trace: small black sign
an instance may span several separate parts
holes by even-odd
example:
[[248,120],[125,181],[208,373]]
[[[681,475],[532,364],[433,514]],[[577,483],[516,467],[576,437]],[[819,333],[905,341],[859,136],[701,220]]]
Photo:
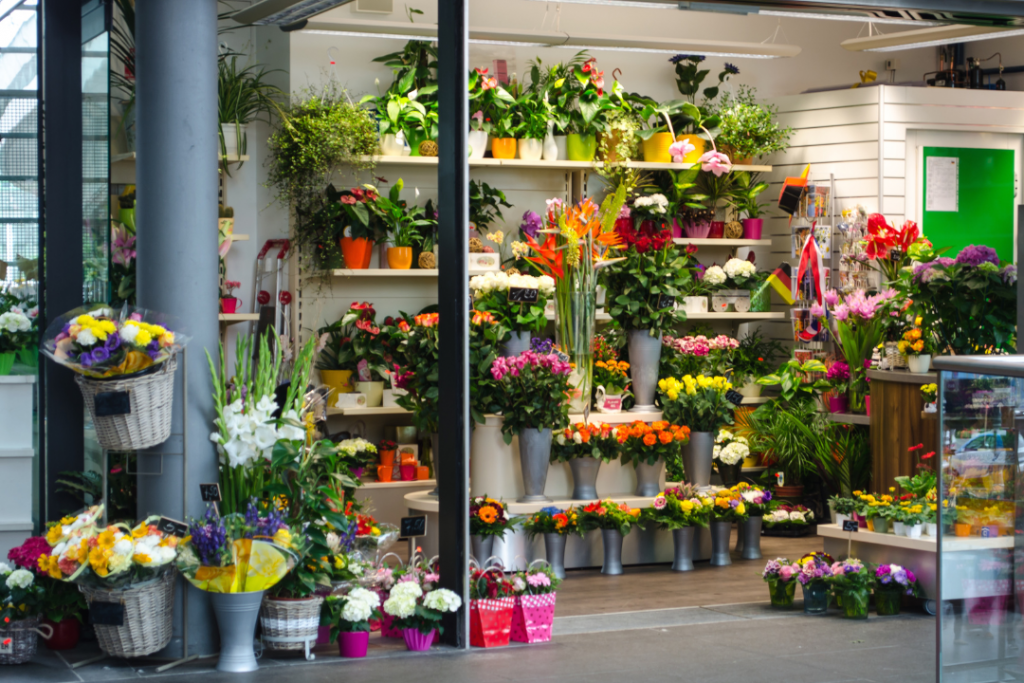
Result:
[[672,296],[665,294],[660,294],[658,298],[657,307],[655,307],[659,310],[674,308],[676,300],[674,296]]
[[535,288],[510,287],[508,290],[508,301],[515,303],[537,303],[539,299],[539,290]]
[[112,392],[102,392],[94,395],[94,402],[95,414],[100,417],[122,415],[131,413],[130,395],[128,391],[116,391]]
[[161,517],[156,525],[159,531],[165,534],[180,537],[184,537],[188,535],[188,525],[182,522],[165,517]]
[[427,520],[426,516],[414,516],[410,517],[402,517],[400,523],[400,537],[404,539],[422,537],[426,535],[426,528]]
[[744,399],[743,395],[737,391],[730,389],[725,395],[727,401],[737,406],[741,405]]
[[859,525],[858,521],[854,520],[843,520],[843,532],[859,532]]
[[568,354],[560,350],[558,350],[555,352],[560,362],[566,363],[570,362],[570,358]]
[[90,621],[94,625],[99,625],[120,627],[124,625],[124,618],[125,608],[123,604],[106,602],[92,601],[89,606]]
[[208,483],[204,484],[200,484],[201,497],[204,502],[220,502],[222,499],[219,484],[217,483]]

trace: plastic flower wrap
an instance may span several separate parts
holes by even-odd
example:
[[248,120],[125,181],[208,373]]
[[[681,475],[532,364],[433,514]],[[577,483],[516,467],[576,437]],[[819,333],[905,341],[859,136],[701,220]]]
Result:
[[118,311],[106,306],[95,308],[78,308],[57,318],[46,330],[43,352],[56,362],[86,376],[100,378],[134,375],[153,369],[170,358],[188,343],[189,338],[172,327],[164,315],[126,305]]
[[355,548],[372,557],[385,552],[399,539],[400,529],[392,524],[379,522],[368,514],[358,513],[356,517],[356,525]]
[[301,544],[301,537],[295,536],[276,511],[261,513],[254,502],[250,502],[246,515],[236,513],[220,517],[209,509],[204,518],[190,520],[189,533],[180,549],[177,567],[190,583],[201,590],[216,593],[254,592],[271,588],[284,578],[295,565],[297,555],[294,551],[296,544]]

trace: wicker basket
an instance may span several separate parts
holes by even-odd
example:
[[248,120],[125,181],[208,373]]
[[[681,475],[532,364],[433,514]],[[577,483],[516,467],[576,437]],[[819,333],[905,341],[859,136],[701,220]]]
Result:
[[885,351],[891,368],[895,369],[908,368],[908,363],[907,356],[899,352],[898,347],[898,343],[894,342],[885,342]]
[[81,587],[89,604],[96,602],[117,603],[124,605],[124,617],[122,626],[95,625],[95,630],[101,651],[111,656],[122,658],[139,657],[151,654],[165,648],[172,637],[172,614],[174,599],[174,572],[167,571],[161,578],[124,590],[110,590]]
[[[0,665],[11,665],[28,663],[37,652],[37,636],[41,635],[48,640],[54,634],[51,626],[39,623],[41,619],[37,616],[32,618],[12,622],[6,627],[0,627],[0,642],[7,646],[0,649]],[[11,644],[6,645],[9,639]]]
[[324,598],[319,595],[304,599],[276,599],[264,597],[260,613],[264,646],[273,650],[308,650],[310,641],[314,643],[317,639],[321,608]]
[[[121,379],[99,380],[77,375],[76,379],[93,421],[100,445],[107,450],[128,451],[148,448],[162,443],[170,437],[174,379],[177,361],[174,356],[163,363],[159,369],[151,374]],[[122,391],[129,393],[130,413],[105,416],[96,416],[94,399],[97,394]]]

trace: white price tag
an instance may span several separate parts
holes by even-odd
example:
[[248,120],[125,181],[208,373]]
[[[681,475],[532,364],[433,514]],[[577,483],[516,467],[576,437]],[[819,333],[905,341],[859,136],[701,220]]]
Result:
[[6,638],[0,639],[0,654],[13,654],[13,639],[11,636]]

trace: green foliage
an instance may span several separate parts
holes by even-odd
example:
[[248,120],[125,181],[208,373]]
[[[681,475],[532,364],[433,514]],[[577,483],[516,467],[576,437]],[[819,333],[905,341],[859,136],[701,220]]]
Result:
[[774,367],[776,359],[784,353],[784,347],[776,340],[768,339],[761,334],[760,330],[755,330],[739,341],[739,347],[732,352],[732,382],[736,385],[742,385],[750,378],[756,379],[769,374]]
[[821,361],[811,359],[801,364],[797,359],[791,359],[780,367],[777,372],[759,378],[756,383],[766,386],[780,386],[780,398],[784,407],[789,407],[799,404],[813,403],[814,399],[818,398],[822,392],[830,388],[829,383],[823,379],[813,379],[809,377],[810,373],[826,373],[827,369]]
[[[252,64],[240,69],[237,63],[238,54],[229,54],[221,57],[218,61],[218,119],[220,124],[234,124],[239,127],[236,129],[238,154],[246,155],[247,135],[241,130],[242,126],[265,116],[268,123],[275,112],[281,113],[281,106],[279,100],[284,100],[284,94],[278,87],[266,82],[268,75],[281,70],[269,70]],[[224,138],[223,130],[219,128],[221,155],[226,155],[226,142]]]
[[676,249],[674,244],[669,239],[661,249],[653,249],[642,253],[635,248],[631,248],[624,252],[625,259],[606,267],[602,280],[607,290],[606,309],[613,320],[624,330],[650,330],[651,336],[660,336],[679,322],[685,320],[685,314],[677,312],[674,305],[659,307],[661,296],[681,297],[691,278],[687,256]]
[[721,121],[721,131],[715,140],[721,145],[730,147],[737,159],[759,158],[788,149],[793,128],[782,127],[774,120],[777,115],[777,108],[773,105],[760,104],[755,101],[756,88],[740,85],[738,95],[734,96],[728,92],[724,93],[716,108]]
[[617,530],[625,537],[634,526],[644,529],[644,523],[641,517],[641,511],[635,508],[631,510],[624,504],[620,504],[628,509],[623,510],[618,503],[609,500],[605,500],[585,506],[579,515],[579,524],[583,531],[589,531],[597,529],[604,529]]
[[469,215],[469,220],[476,225],[477,230],[482,236],[490,225],[497,219],[505,220],[500,208],[512,208],[505,195],[500,189],[492,187],[485,182],[471,180],[469,191],[470,210]]
[[424,217],[426,212],[423,207],[408,207],[405,201],[399,200],[400,193],[404,186],[404,181],[400,178],[391,188],[387,197],[380,195],[369,204],[371,210],[379,219],[384,226],[390,243],[396,247],[414,247],[421,243],[422,238],[417,228],[435,226],[438,222]]
[[778,400],[761,405],[749,418],[753,430],[750,447],[753,452],[761,452],[766,460],[775,464],[785,475],[786,485],[801,485],[809,476],[819,473],[819,463],[822,459],[819,452],[822,435],[828,433],[828,424],[827,416],[819,412],[814,401],[794,401],[783,407]]
[[485,423],[487,414],[498,413],[501,409],[496,392],[496,385],[490,372],[491,365],[498,356],[502,344],[510,338],[509,329],[498,322],[490,322],[473,317],[470,327],[469,352],[470,394],[470,412],[473,419],[472,425]]
[[734,172],[734,183],[728,195],[728,201],[739,213],[746,213],[748,218],[754,219],[759,218],[765,207],[770,206],[770,203],[762,203],[758,201],[759,196],[769,188],[768,183],[756,182],[756,174],[745,172]]

